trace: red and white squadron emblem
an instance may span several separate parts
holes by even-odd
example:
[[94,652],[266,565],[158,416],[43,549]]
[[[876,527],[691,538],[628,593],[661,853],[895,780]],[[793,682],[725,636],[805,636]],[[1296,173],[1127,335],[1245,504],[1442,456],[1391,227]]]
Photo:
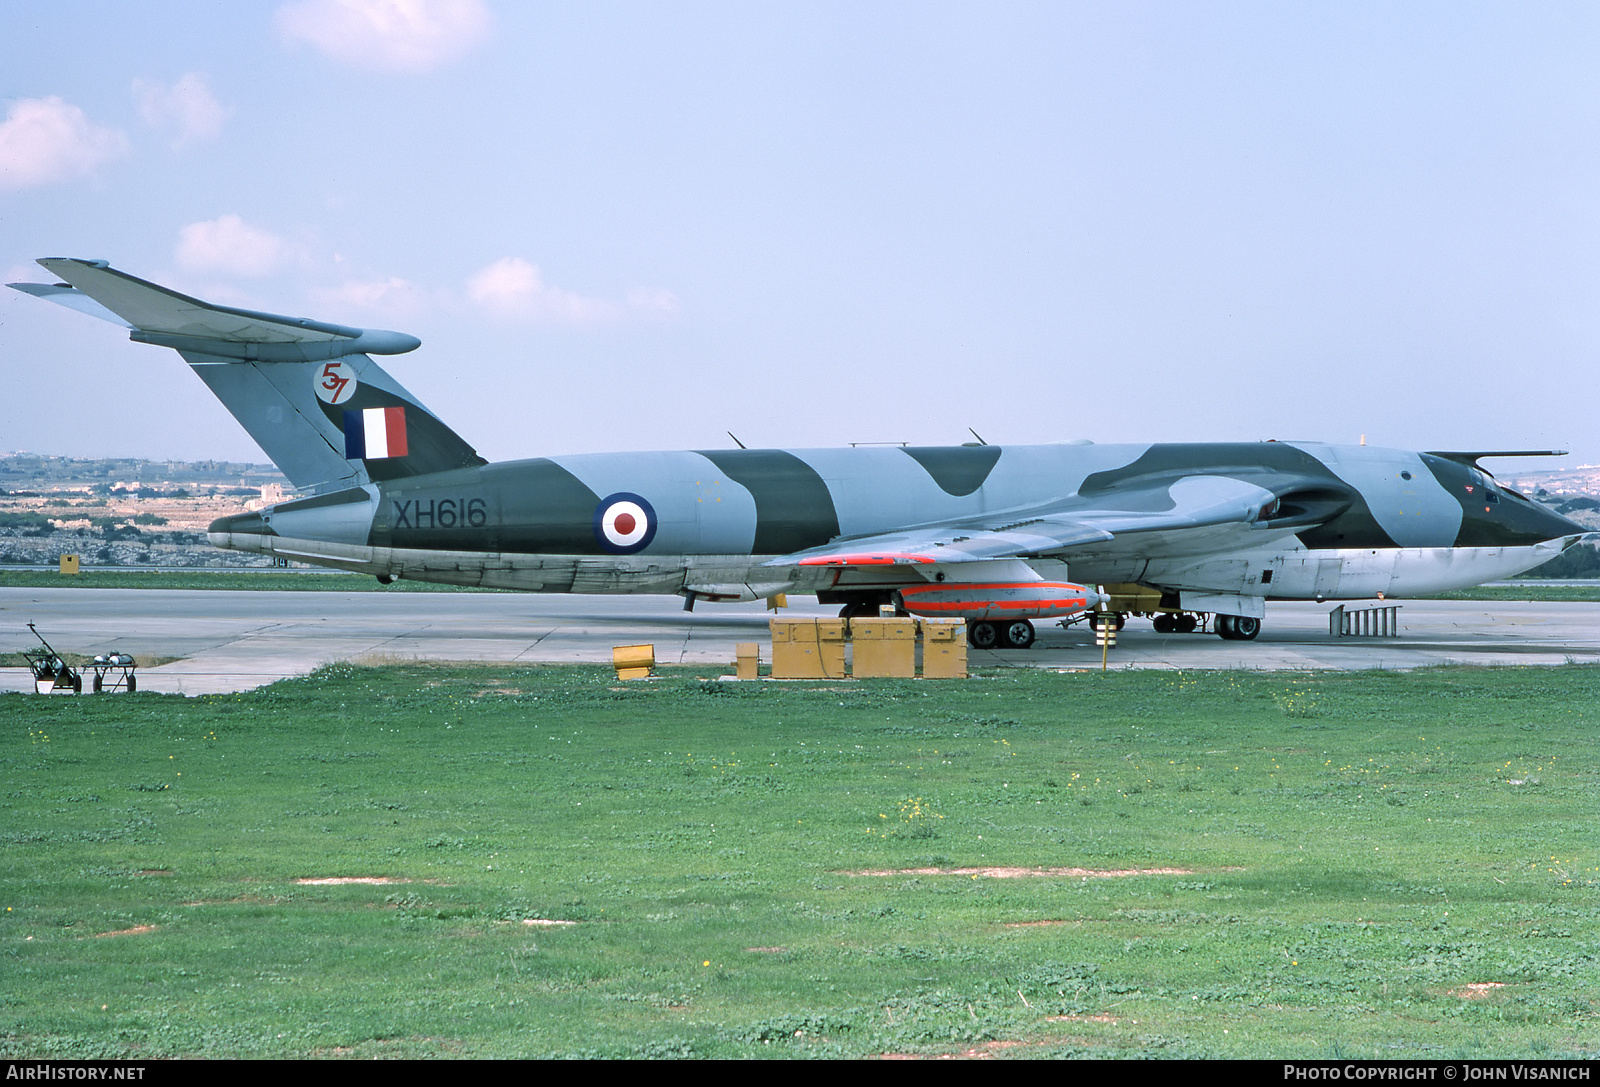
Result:
[[353,397],[359,385],[354,367],[343,360],[334,360],[313,371],[312,377],[316,394],[320,400],[331,405],[337,405],[345,403]]
[[618,492],[603,499],[595,511],[594,529],[597,542],[603,551],[614,554],[632,554],[648,546],[655,536],[658,522],[655,511],[647,500],[637,494]]

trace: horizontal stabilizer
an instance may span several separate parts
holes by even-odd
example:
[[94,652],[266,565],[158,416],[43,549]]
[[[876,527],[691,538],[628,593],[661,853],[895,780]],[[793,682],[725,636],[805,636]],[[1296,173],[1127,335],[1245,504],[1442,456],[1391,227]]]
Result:
[[10,283],[10,287],[20,291],[58,304],[99,319],[130,329],[135,327],[107,308],[68,284]]
[[1564,456],[1569,454],[1567,450],[1490,450],[1486,451],[1426,451],[1424,455],[1437,457],[1455,462],[1468,467],[1478,467],[1477,462],[1482,458],[1526,457],[1547,456]]
[[398,354],[417,349],[421,340],[403,333],[358,328],[210,304],[112,269],[106,262],[64,258],[43,258],[37,262],[70,285],[11,284],[17,289],[129,327],[133,340],[210,356],[268,362],[313,362],[357,354]]

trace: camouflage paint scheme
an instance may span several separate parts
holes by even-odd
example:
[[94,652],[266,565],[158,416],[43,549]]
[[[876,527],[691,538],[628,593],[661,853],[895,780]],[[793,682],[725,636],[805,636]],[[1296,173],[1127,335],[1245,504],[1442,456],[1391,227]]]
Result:
[[[209,531],[213,544],[376,575],[547,592],[682,594],[692,602],[815,593],[834,602],[894,600],[897,589],[926,586],[1137,583],[1162,591],[1166,607],[1260,619],[1267,599],[1347,599],[1428,594],[1515,574],[1552,558],[1587,530],[1498,484],[1475,463],[1485,452],[1427,453],[1303,442],[1189,444],[896,447],[593,454],[488,464],[369,357],[412,350],[416,338],[209,305],[86,260],[41,259],[65,284],[12,286],[130,327],[130,339],[176,348],[294,483],[311,495],[216,521]],[[354,412],[404,408],[406,453],[386,458],[346,458],[345,429]]]

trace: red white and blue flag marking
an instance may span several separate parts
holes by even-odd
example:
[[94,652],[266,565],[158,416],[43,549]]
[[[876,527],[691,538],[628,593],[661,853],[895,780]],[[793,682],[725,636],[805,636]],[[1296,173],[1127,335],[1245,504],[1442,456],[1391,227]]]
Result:
[[344,430],[347,459],[380,459],[406,456],[408,451],[405,412],[403,406],[344,411]]

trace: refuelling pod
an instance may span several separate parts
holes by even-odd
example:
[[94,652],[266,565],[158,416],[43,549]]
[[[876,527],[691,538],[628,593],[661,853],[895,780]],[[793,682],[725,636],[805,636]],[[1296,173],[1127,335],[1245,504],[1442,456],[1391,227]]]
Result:
[[911,614],[931,618],[959,616],[971,620],[1009,620],[1042,618],[1074,614],[1097,606],[1102,598],[1096,590],[1071,583],[1037,581],[1032,582],[964,583],[942,583],[904,587],[897,592],[899,606]]

